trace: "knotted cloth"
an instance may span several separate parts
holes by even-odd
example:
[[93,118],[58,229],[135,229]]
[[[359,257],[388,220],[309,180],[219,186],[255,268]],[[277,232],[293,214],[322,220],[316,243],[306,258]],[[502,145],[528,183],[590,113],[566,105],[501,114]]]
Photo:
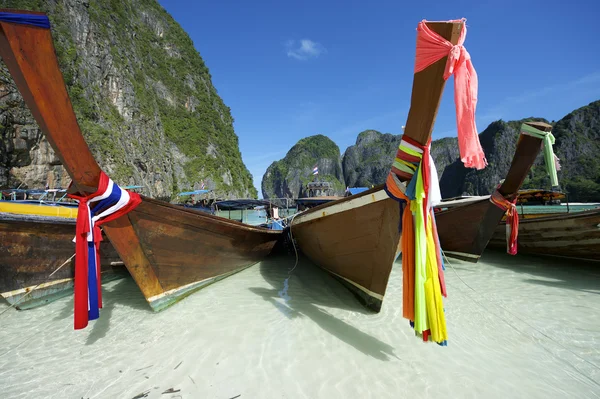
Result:
[[507,253],[513,255],[517,255],[517,243],[519,220],[519,216],[516,207],[517,196],[511,201],[509,201],[496,189],[490,197],[490,201],[498,207],[506,212],[506,229]]
[[99,310],[102,306],[101,286],[100,247],[102,239],[101,225],[124,215],[132,210],[142,202],[139,194],[122,189],[109,178],[105,173],[101,172],[99,184],[96,192],[82,196],[71,194],[67,196],[78,201],[78,212],[76,224],[76,235],[75,240],[76,244],[75,267],[74,300],[74,329],[81,329],[87,326],[89,321],[99,318]]
[[443,77],[445,81],[454,73],[454,97],[456,109],[457,131],[460,155],[465,167],[483,169],[487,164],[484,152],[479,141],[475,120],[475,113],[477,101],[478,78],[469,54],[463,45],[466,35],[466,19],[448,21],[453,22],[463,21],[463,27],[456,46],[430,29],[424,20],[417,26],[417,37],[415,67],[414,72],[418,73],[444,57],[448,56]]
[[[447,345],[447,333],[442,298],[446,294],[441,251],[432,207],[441,201],[437,172],[429,151],[430,143],[423,146],[404,134],[384,188],[390,197],[400,202],[402,211],[401,230],[402,234],[403,302],[403,316],[409,320],[417,335],[422,337],[425,342],[430,338],[441,345]],[[408,186],[402,183],[400,179],[409,180]]]
[[558,183],[557,170],[560,170],[559,158],[554,154],[553,147],[555,143],[555,138],[552,133],[543,131],[524,123],[521,127],[521,134],[527,135],[542,139],[544,144],[544,159],[549,177],[550,176],[552,187],[557,187]]
[[48,29],[50,28],[50,23],[48,18],[46,15],[30,14],[21,14],[10,12],[0,12],[0,22],[15,23],[15,24],[28,25],[41,28]]

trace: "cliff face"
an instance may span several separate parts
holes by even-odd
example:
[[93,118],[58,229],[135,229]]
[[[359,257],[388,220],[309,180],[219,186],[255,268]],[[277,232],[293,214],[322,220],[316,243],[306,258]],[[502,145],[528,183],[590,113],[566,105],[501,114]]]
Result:
[[[443,198],[465,195],[489,195],[506,175],[510,167],[515,150],[521,124],[526,121],[548,121],[541,118],[528,118],[523,120],[506,122],[501,120],[491,123],[479,136],[480,140],[488,161],[488,166],[480,171],[465,168],[460,160],[457,137],[443,138],[432,142],[431,152],[438,171]],[[561,169],[558,173],[561,188],[569,192],[569,201],[600,201],[600,100],[572,112],[557,122],[553,123],[553,134],[557,140],[553,149],[560,159]],[[347,186],[369,186],[383,183],[392,164],[401,136],[369,130],[359,133],[356,144],[347,148],[342,160],[344,180]],[[536,188],[549,189],[551,185],[541,152],[521,188]],[[278,163],[273,163],[263,179],[263,196],[265,192],[265,180],[268,174],[269,186],[285,188],[288,183],[286,176],[293,176],[295,172],[293,166],[288,164],[284,174],[278,173]]]
[[271,164],[263,177],[261,185],[263,198],[297,198],[306,195],[305,187],[308,182],[313,180],[312,169],[316,164],[319,170],[318,179],[332,182],[337,195],[343,195],[345,188],[340,157],[340,152],[338,146],[328,138],[322,135],[317,135],[302,139],[290,149],[284,158]]
[[563,188],[566,187],[571,201],[600,201],[600,101],[595,101],[570,113],[557,122],[554,126],[553,133],[556,139],[555,151],[560,159],[561,167],[559,174],[559,182]]
[[342,163],[346,185],[350,187],[370,187],[373,185],[379,184],[385,180],[395,156],[401,137],[387,133],[383,134],[374,130],[368,130],[360,133],[357,138],[355,145],[348,147],[343,156]]
[[[189,37],[165,10],[155,0],[0,0],[0,7],[36,10],[48,13],[59,63],[83,134],[102,169],[119,184],[144,185],[143,193],[154,197],[169,198],[179,191],[198,188],[202,181],[222,196],[255,197],[257,193],[252,184],[252,178],[242,161],[230,111],[218,95],[208,70]],[[70,179],[46,141],[18,92],[3,63],[0,70],[0,187],[21,187],[40,188],[49,183],[51,187],[66,187]]]
[[[521,124],[525,121],[548,121],[538,118],[529,118],[519,121],[504,122],[500,120],[492,123],[480,134],[479,138],[489,165],[481,171],[470,168],[465,168],[460,158],[457,139],[453,138],[443,143],[439,140],[435,142],[440,147],[448,147],[447,154],[453,153],[454,157],[450,156],[446,157],[436,153],[432,153],[439,175],[442,197],[446,198],[464,195],[489,195],[506,175],[510,167],[514,154]],[[543,163],[543,156],[541,153],[536,160],[536,164]],[[538,172],[546,175],[545,168]],[[549,180],[546,187],[550,188]],[[531,171],[529,177],[533,176]]]

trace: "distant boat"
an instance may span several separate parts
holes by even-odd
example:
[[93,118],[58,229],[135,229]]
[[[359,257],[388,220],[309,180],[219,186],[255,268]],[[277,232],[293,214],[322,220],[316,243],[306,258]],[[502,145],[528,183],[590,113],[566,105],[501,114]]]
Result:
[[[518,204],[524,204],[519,208],[520,214],[519,229],[517,242],[519,253],[578,259],[589,261],[600,261],[600,203],[551,206],[546,205],[538,206],[525,205],[535,203],[547,203],[565,197],[563,193],[541,190],[523,190],[519,195]],[[489,243],[489,247],[498,248],[505,246],[505,225],[501,223],[496,229]]]
[[[196,290],[257,263],[270,253],[282,232],[252,226],[141,196],[141,203],[128,213],[103,225],[103,229],[153,310],[161,310]],[[81,133],[57,62],[48,19],[44,14],[28,11],[9,11],[10,17],[0,21],[0,54],[24,99],[55,152],[73,180],[74,189],[82,196],[96,192],[102,174]]]
[[307,183],[305,190],[306,190],[306,196],[297,198],[296,202],[299,211],[308,209],[340,199],[341,197],[333,195],[334,189],[332,182],[315,180]]
[[[564,212],[525,219],[519,222],[518,242],[518,252],[520,253],[580,259],[591,261],[600,261],[600,208],[577,212]],[[505,230],[503,225],[498,225],[489,243],[489,247],[501,248],[506,246],[505,237]]]
[[[18,207],[12,208],[10,213],[3,211],[0,204],[0,273],[0,295],[18,309],[27,309],[39,306],[73,293],[73,280],[75,267],[73,259],[69,260],[75,254],[75,244],[73,240],[75,233],[75,217],[64,217],[42,216],[50,214],[42,208],[60,208],[48,206],[36,206],[41,210],[40,215],[15,213]],[[127,274],[117,253],[106,237],[101,244],[101,265],[102,277],[106,282],[110,278],[120,277]],[[55,272],[64,262],[67,262],[56,272]]]
[[[380,310],[394,261],[401,253],[400,236],[400,204],[388,196],[381,185],[362,192],[317,206],[296,215],[291,222],[291,232],[302,252],[315,263],[337,277],[361,299],[365,305],[376,311]],[[505,212],[488,200],[484,200],[457,210],[436,214],[437,227],[442,247],[447,246],[472,261],[477,261],[492,234]],[[445,62],[441,61],[414,75],[410,112],[408,116],[406,136],[423,145],[429,141],[444,85],[443,75]],[[499,191],[504,197],[514,197],[541,148],[542,140],[531,136],[521,136],[511,168]],[[462,23],[426,23],[430,28],[448,40],[455,42],[462,27]]]
[[[488,244],[498,225],[504,218],[505,211],[499,208],[490,201],[490,196],[485,196],[449,201],[444,201],[436,206],[441,209],[435,213],[440,244],[445,254],[467,261],[477,262]],[[518,194],[519,189],[542,147],[542,140],[531,136],[521,135],[511,166],[505,179],[498,190],[507,199],[514,199]],[[551,125],[540,122],[526,122],[525,124],[547,132],[551,131]]]

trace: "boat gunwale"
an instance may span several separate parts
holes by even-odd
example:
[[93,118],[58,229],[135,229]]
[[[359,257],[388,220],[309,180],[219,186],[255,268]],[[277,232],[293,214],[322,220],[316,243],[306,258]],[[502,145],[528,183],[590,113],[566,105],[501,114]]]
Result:
[[[274,230],[258,226],[251,225],[234,220],[211,214],[191,208],[180,207],[180,206],[166,202],[143,196],[141,196],[143,201],[154,206],[160,206],[165,208],[172,209],[169,212],[192,215],[201,219],[206,219],[202,222],[213,223],[215,222],[221,225],[229,227],[241,228],[243,230],[260,233],[277,234],[281,234],[283,230]],[[155,217],[161,217],[160,215],[146,212],[137,206],[132,212],[141,213]],[[199,227],[190,223],[189,223],[185,224],[192,227]]]
[[[379,191],[383,189],[384,185],[380,184],[364,192],[346,197],[343,197],[337,200],[332,201],[316,206],[305,211],[297,214],[299,218],[300,215],[304,216],[316,212],[325,208],[349,201],[354,200],[361,197],[372,194]],[[297,223],[300,224],[300,222]]]
[[567,219],[586,218],[592,216],[598,216],[600,222],[600,207],[592,209],[581,211],[568,212],[564,212],[553,214],[546,216],[534,217],[528,218],[524,218],[518,222],[521,224],[525,223],[529,224],[535,222],[544,222],[558,220]]

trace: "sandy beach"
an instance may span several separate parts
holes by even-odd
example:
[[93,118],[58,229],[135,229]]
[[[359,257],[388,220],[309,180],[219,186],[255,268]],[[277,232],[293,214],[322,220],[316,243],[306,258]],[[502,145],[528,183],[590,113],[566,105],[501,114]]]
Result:
[[[513,257],[488,250],[478,265],[452,260],[446,271],[449,296],[445,301],[450,340],[447,347],[419,342],[401,313],[402,264],[395,264],[382,311],[378,315],[364,309],[344,287],[317,267],[303,260],[291,274],[287,293],[282,292],[285,280],[294,263],[294,257],[275,257],[200,291],[161,313],[152,313],[132,279],[128,278],[103,284],[105,305],[100,318],[83,331],[73,331],[72,296],[39,308],[21,312],[11,309],[0,317],[0,390],[3,398],[264,398],[395,398],[404,397],[533,398],[592,398],[600,396],[600,270],[597,265],[522,256]],[[1,303],[0,313],[9,305]]]

